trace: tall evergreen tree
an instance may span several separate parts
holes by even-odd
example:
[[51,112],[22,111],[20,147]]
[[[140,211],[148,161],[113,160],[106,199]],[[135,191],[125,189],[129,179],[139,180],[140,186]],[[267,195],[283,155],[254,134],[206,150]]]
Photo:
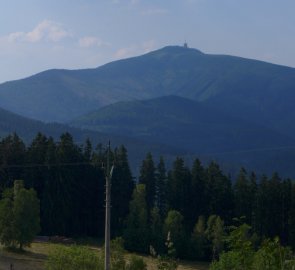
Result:
[[2,139],[0,143],[0,191],[4,190],[5,188],[12,187],[14,179],[23,179],[24,175],[24,170],[23,166],[25,161],[26,152],[26,148],[24,143],[18,135],[14,133],[14,134],[8,136]]
[[92,159],[93,150],[91,142],[88,137],[85,142],[85,145],[83,150],[83,154],[85,161],[90,162]]
[[111,220],[112,234],[117,236],[122,234],[123,223],[128,213],[129,209],[129,203],[131,199],[134,187],[134,183],[128,161],[128,156],[126,148],[124,146],[120,146],[114,153],[114,169],[111,181],[112,183],[111,187],[112,209]]
[[290,207],[289,211],[288,226],[289,230],[288,231],[288,237],[289,243],[293,249],[294,251],[295,249],[295,184],[293,183],[292,182],[291,195]]
[[230,179],[225,176],[222,172],[218,164],[214,162],[211,162],[208,167],[207,170],[208,188],[210,191],[209,197],[208,204],[209,213],[214,214],[220,216],[227,221],[230,221],[234,208],[233,195],[232,190],[231,183]]
[[83,206],[79,204],[81,198],[84,194],[85,187],[83,182],[83,172],[81,164],[75,165],[78,163],[82,163],[84,162],[81,149],[74,143],[73,138],[68,132],[60,136],[60,141],[56,149],[56,160],[59,166],[55,168],[57,175],[52,187],[54,193],[51,200],[54,217],[54,225],[56,234],[67,235],[75,235],[80,229],[81,221],[79,217],[81,209]]
[[156,207],[151,210],[150,225],[150,244],[155,250],[157,254],[161,254],[164,252],[164,248],[165,238],[163,232],[163,224],[159,209]]
[[259,234],[262,236],[270,237],[281,236],[282,232],[282,208],[283,202],[282,197],[283,199],[282,192],[282,182],[280,178],[275,172],[269,180],[266,176],[263,176],[259,185],[258,192],[258,216],[257,223],[260,227]]
[[139,182],[140,184],[144,184],[146,187],[146,196],[147,208],[149,214],[150,210],[154,207],[155,203],[156,195],[156,182],[155,171],[155,167],[152,155],[151,153],[148,153],[145,159],[142,163],[140,170]]
[[[199,216],[204,215],[208,215],[207,207],[208,199],[207,201],[208,196],[207,181],[205,171],[199,159],[196,159],[193,164],[192,170],[191,189],[191,193],[190,197],[191,201],[190,203],[191,213],[191,221],[195,221]],[[195,224],[190,224],[193,225]]]
[[50,178],[50,173],[48,167],[46,166],[46,162],[48,143],[49,142],[46,136],[40,133],[38,133],[30,145],[27,149],[26,158],[26,163],[30,165],[25,169],[25,178],[24,176],[26,186],[34,189],[37,193],[37,195],[40,201],[41,207],[40,206],[41,212],[40,211],[41,220],[41,224],[42,228],[47,226],[44,223],[46,219],[44,215],[44,210],[47,206],[42,204],[45,202],[44,195],[45,188]]
[[268,229],[267,231],[268,225],[268,202],[270,194],[269,190],[268,179],[266,175],[262,175],[258,186],[257,197],[257,208],[256,223],[257,231],[260,236],[267,236],[268,234]]
[[251,202],[251,220],[249,224],[252,226],[253,231],[257,233],[257,220],[258,202],[258,188],[256,174],[253,172],[251,172],[249,182],[251,198],[250,200]]
[[160,214],[162,220],[163,220],[167,213],[168,202],[167,201],[167,176],[166,169],[163,157],[160,157],[160,159],[159,163],[157,167],[156,176],[156,206],[159,210],[159,214]]
[[291,200],[292,192],[292,183],[290,179],[285,179],[287,180],[283,180],[282,185],[282,197],[281,212],[282,216],[281,221],[281,233],[280,238],[282,243],[286,245],[287,244],[289,243],[288,235],[289,227],[288,220],[289,222],[289,215],[291,207],[292,199]]
[[192,221],[191,218],[191,208],[187,207],[190,203],[191,189],[190,191],[191,183],[191,175],[189,170],[184,164],[184,160],[178,157],[175,161],[172,169],[168,177],[168,198],[169,208],[175,210],[179,211],[184,217],[185,221],[185,227],[189,227]]
[[235,216],[238,217],[245,216],[246,220],[246,223],[250,224],[252,213],[252,196],[251,189],[246,170],[243,168],[241,168],[238,176],[234,185],[234,189],[235,209]]
[[271,237],[275,237],[277,235],[281,236],[282,230],[283,210],[282,212],[283,198],[282,189],[283,185],[282,184],[282,180],[278,174],[279,173],[274,173],[271,178],[269,183],[270,185],[270,190],[271,200],[269,200],[269,214],[270,235]]

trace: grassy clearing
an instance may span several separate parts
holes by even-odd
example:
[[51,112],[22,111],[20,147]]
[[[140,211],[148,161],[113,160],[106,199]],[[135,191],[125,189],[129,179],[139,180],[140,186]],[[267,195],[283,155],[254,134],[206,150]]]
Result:
[[[44,270],[45,261],[49,252],[57,244],[45,243],[33,243],[31,247],[26,249],[24,252],[14,252],[6,250],[1,247],[0,250],[0,270],[9,270],[11,262],[14,266],[14,270]],[[208,264],[187,262],[181,261],[179,266],[178,270],[208,270]],[[156,270],[155,264],[155,260],[149,257],[144,257],[144,258],[148,265],[148,270]],[[99,253],[99,248],[92,247],[92,249],[97,250]]]

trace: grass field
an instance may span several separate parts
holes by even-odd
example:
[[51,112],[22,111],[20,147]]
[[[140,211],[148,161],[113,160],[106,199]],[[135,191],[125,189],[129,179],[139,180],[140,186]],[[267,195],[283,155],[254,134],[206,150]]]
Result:
[[[55,244],[47,243],[33,243],[31,247],[26,249],[25,252],[20,253],[18,252],[13,252],[5,250],[2,247],[0,250],[0,270],[10,270],[10,264],[13,264],[13,270],[45,270],[45,262],[50,249],[54,248]],[[208,270],[208,264],[200,263],[196,263],[180,261],[179,264],[178,270]],[[156,269],[154,263],[154,259],[148,257],[144,257],[144,258],[148,265],[148,269],[152,270]],[[99,252],[98,248],[96,252]]]

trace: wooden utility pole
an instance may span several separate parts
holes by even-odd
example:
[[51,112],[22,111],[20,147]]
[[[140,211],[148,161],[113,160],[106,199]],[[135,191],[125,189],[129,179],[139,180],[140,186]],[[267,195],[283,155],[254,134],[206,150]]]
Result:
[[106,177],[106,199],[105,204],[106,202],[105,211],[105,270],[110,270],[110,228],[111,200],[111,179],[114,166],[110,169],[110,141],[108,144],[107,156],[107,160]]

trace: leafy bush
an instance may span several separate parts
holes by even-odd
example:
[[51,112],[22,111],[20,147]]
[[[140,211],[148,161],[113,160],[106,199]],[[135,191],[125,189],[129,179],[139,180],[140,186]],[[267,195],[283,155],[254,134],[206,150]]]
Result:
[[25,246],[30,246],[34,238],[40,229],[40,203],[37,197],[36,192],[32,189],[29,190],[24,188],[23,185],[24,185],[22,180],[16,180],[14,183],[14,189],[7,189],[3,191],[2,198],[0,201],[0,241],[4,246],[9,247],[15,247],[17,244],[21,250]]
[[130,258],[129,263],[127,263],[126,268],[126,270],[146,270],[147,268],[147,266],[143,259],[143,258],[140,257],[135,255],[132,255]]
[[223,253],[220,257],[219,261],[215,261],[211,264],[210,269],[211,270],[247,270],[245,269],[250,270],[246,268],[245,268],[242,262],[240,255],[240,253],[235,251],[230,251],[226,253]]
[[280,269],[287,270],[291,270],[295,269],[295,259],[290,248],[281,246],[277,237],[273,240],[268,239],[264,241],[260,249],[255,254],[253,266],[253,270],[265,269],[272,270]]
[[104,266],[103,262],[99,256],[93,251],[87,248],[79,246],[72,246],[68,247],[64,246],[57,246],[49,253],[48,260],[46,264],[46,270],[103,270]]
[[278,238],[271,240],[269,239],[265,240],[257,251],[254,250],[252,242],[250,241],[251,237],[249,233],[251,227],[246,224],[244,224],[238,227],[235,227],[227,238],[228,246],[229,244],[230,251],[222,253],[218,261],[214,261],[210,266],[210,270],[260,270],[264,269],[269,270],[291,270],[295,269],[295,258],[290,248],[281,246]]
[[[104,251],[99,253],[88,248],[80,246],[55,246],[55,248],[50,252],[46,266],[46,270],[104,270]],[[117,238],[111,241],[111,270],[146,270],[147,266],[142,258],[134,255],[131,256],[128,264],[125,259],[125,251],[123,248],[123,242],[122,238]]]

